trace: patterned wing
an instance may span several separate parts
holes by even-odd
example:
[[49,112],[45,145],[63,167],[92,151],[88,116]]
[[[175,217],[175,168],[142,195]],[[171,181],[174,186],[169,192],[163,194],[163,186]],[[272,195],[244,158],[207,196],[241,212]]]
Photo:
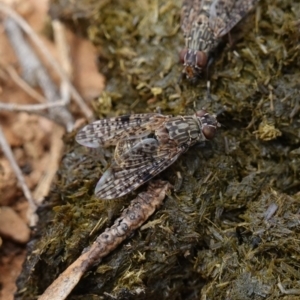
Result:
[[259,0],[213,0],[210,9],[209,16],[210,14],[209,21],[209,25],[213,30],[215,38],[220,38],[226,34],[252,9]]
[[129,151],[136,145],[142,141],[142,138],[139,137],[139,138],[127,140],[121,140],[117,143],[114,154],[114,160],[118,166],[119,165],[123,162],[123,155]]
[[142,140],[132,148],[122,155],[119,165],[115,161],[112,165],[103,175],[97,184],[95,191],[96,196],[102,199],[114,199],[123,196],[132,191],[158,174],[172,164],[185,149],[178,147],[176,143],[170,140],[168,143],[163,144],[159,144],[157,140],[153,138],[147,138]]
[[122,140],[136,139],[138,137],[145,137],[162,124],[162,123],[171,116],[164,116],[160,114],[152,113],[144,114],[126,115],[114,118],[98,120],[86,126],[80,130],[76,136],[76,141],[80,144],[89,147],[93,148],[102,147],[108,147],[116,144]]

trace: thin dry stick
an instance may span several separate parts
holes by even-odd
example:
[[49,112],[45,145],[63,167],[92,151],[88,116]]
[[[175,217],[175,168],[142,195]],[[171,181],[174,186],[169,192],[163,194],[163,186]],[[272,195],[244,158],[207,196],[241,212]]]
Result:
[[[38,57],[34,52],[31,46],[24,37],[21,29],[19,26],[12,18],[8,17],[4,23],[5,30],[11,44],[22,68],[23,75],[27,82],[29,82],[32,84],[38,84],[41,88],[48,102],[55,102],[59,99],[61,99],[61,95],[60,95],[56,86],[49,75],[47,71],[44,67],[40,61]],[[74,120],[67,107],[61,107],[59,108],[51,108],[48,112],[51,117],[58,123],[63,125],[70,132],[73,128],[74,124]]]
[[[30,105],[23,105],[17,104],[3,103],[2,104],[0,100],[0,111],[5,111],[20,112],[33,113],[42,117],[46,118],[55,123],[57,123],[57,117],[54,115],[47,112],[43,112],[43,108],[44,109],[48,108],[47,106],[49,105],[49,110],[50,109],[57,108],[61,107],[64,101],[60,100],[57,104],[34,104],[30,107]],[[35,105],[39,105],[36,107],[35,109]]]
[[62,139],[64,134],[64,129],[58,125],[54,124],[53,131],[51,138],[49,156],[48,163],[48,167],[43,171],[43,175],[40,179],[37,186],[33,192],[33,195],[36,202],[38,204],[42,203],[45,197],[49,194],[50,188],[59,166],[59,163],[63,154],[64,144]]
[[34,99],[41,103],[43,103],[47,102],[46,98],[41,95],[34,90],[26,81],[22,79],[14,68],[10,66],[6,66],[5,68],[14,82],[21,88],[30,96]]
[[[54,38],[55,43],[62,67],[69,79],[71,79],[72,78],[73,70],[70,57],[70,51],[66,36],[65,28],[63,24],[58,20],[53,20],[52,23]],[[70,95],[70,90],[68,85],[65,81],[61,81],[60,91],[62,96],[63,96],[63,99],[70,101],[71,96]]]
[[90,120],[93,118],[93,113],[85,103],[70,81],[68,77],[62,69],[57,61],[55,60],[50,52],[44,45],[36,33],[32,29],[26,21],[20,16],[11,8],[4,3],[0,2],[0,10],[14,19],[23,30],[31,39],[34,42],[41,52],[61,78],[61,80],[66,82],[69,87],[73,97],[77,104],[80,108],[87,119]]
[[66,30],[64,25],[60,20],[56,19],[52,20],[52,25],[55,44],[58,51],[59,56],[62,68],[65,72],[69,79],[70,77],[71,79],[73,72],[73,67],[70,58],[70,49],[66,36]]
[[[55,125],[53,132],[54,133],[51,138],[51,145],[49,159],[49,167],[45,171],[44,176],[40,179],[36,188],[33,193],[34,199],[35,197],[37,203],[42,203],[43,199],[49,193],[52,182],[56,174],[63,151],[64,145],[62,138],[64,133],[60,127]],[[71,60],[69,45],[66,37],[66,33],[65,26],[58,20],[52,20],[52,25],[55,43],[61,64],[63,69],[66,73],[69,78],[71,78],[73,71]],[[70,90],[68,85],[65,81],[61,81],[60,93],[65,101],[69,103],[70,99]]]
[[62,300],[66,298],[77,284],[86,271],[93,266],[100,263],[102,258],[111,252],[123,241],[145,222],[155,211],[161,204],[165,197],[166,193],[170,187],[169,182],[157,180],[149,183],[147,191],[141,193],[133,200],[131,202],[130,206],[122,212],[121,216],[114,223],[112,227],[106,229],[96,240],[91,247],[84,250],[80,257],[63,272],[46,290],[39,298],[39,300]]
[[12,167],[17,177],[19,183],[27,200],[29,204],[28,218],[30,226],[32,226],[36,225],[37,220],[37,216],[35,213],[36,209],[36,205],[34,201],[30,191],[26,183],[22,173],[15,159],[11,149],[5,137],[1,127],[0,128],[0,145],[5,155]]
[[56,101],[56,102],[40,104],[28,104],[24,105],[20,104],[16,104],[6,103],[0,102],[0,110],[19,112],[26,112],[30,113],[34,111],[39,111],[51,108],[58,107],[63,107],[67,104],[66,103],[65,101]]

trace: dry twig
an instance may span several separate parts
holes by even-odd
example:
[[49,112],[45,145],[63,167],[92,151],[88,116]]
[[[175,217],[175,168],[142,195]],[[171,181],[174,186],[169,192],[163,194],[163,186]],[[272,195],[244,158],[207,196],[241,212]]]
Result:
[[51,136],[50,149],[49,153],[48,166],[46,170],[44,170],[43,175],[40,179],[36,188],[33,193],[34,198],[37,204],[39,204],[43,201],[44,197],[48,195],[50,190],[51,184],[55,176],[58,169],[61,158],[63,153],[64,145],[62,138],[64,134],[64,129],[61,127],[55,124],[53,128],[53,132]]
[[[15,21],[11,18],[7,18],[4,23],[6,32],[12,46],[22,68],[23,76],[27,82],[29,82],[31,85],[38,84],[41,88],[48,102],[55,102],[61,98],[57,88],[44,67],[37,56],[34,52],[32,48],[23,36],[21,29]],[[65,106],[58,108],[50,108],[49,112],[51,119],[53,119],[58,123],[64,125],[68,131],[72,130],[74,125],[74,121],[72,116]]]
[[[65,31],[65,26],[58,20],[52,20],[52,25],[55,43],[62,67],[68,77],[68,78],[72,78],[73,70],[71,61],[70,57],[70,53]],[[71,97],[70,92],[71,92],[68,84],[64,81],[61,82],[60,90],[61,94],[63,97],[63,99],[68,99],[69,102]]]
[[50,64],[60,77],[62,81],[66,82],[68,85],[72,95],[77,104],[87,119],[90,120],[93,118],[93,114],[89,107],[86,104],[74,87],[65,73],[60,66],[60,64],[55,60],[50,52],[44,45],[36,33],[32,29],[26,21],[20,16],[11,8],[4,3],[0,2],[0,10],[6,14],[14,20],[30,38]]
[[35,213],[36,209],[36,205],[34,201],[30,191],[26,183],[22,173],[16,161],[15,160],[13,153],[9,145],[8,144],[6,139],[1,128],[0,126],[0,145],[4,153],[11,165],[17,177],[19,183],[27,200],[29,204],[29,207],[27,216],[30,226],[35,226],[38,218],[36,214]]
[[8,73],[13,81],[30,96],[34,99],[41,103],[43,103],[47,102],[46,98],[41,95],[32,88],[24,79],[20,77],[16,70],[11,66],[5,66],[5,68]]
[[27,104],[25,105],[12,103],[14,104],[8,103],[4,103],[0,101],[0,111],[22,112],[31,113],[44,117],[52,121],[57,123],[57,118],[55,115],[47,113],[48,112],[43,112],[43,110],[57,108],[61,107],[65,105],[65,101],[61,100],[53,103],[35,104]]
[[55,44],[58,51],[57,51],[59,55],[61,64],[63,69],[68,77],[68,78],[72,78],[73,71],[73,67],[70,58],[70,51],[66,36],[65,27],[63,23],[57,19],[53,19],[55,20],[52,20],[52,25]]
[[168,182],[158,180],[149,183],[147,191],[141,193],[133,200],[131,202],[130,206],[122,212],[121,216],[116,220],[112,227],[106,229],[96,240],[91,247],[84,250],[81,256],[62,273],[46,290],[43,295],[39,297],[39,300],[60,300],[65,299],[77,284],[81,278],[88,269],[96,264],[99,264],[102,258],[111,252],[123,241],[145,222],[155,211],[161,204],[165,197],[166,193],[170,186]]
[[26,112],[30,113],[35,111],[39,111],[51,108],[64,107],[66,103],[64,102],[66,101],[56,101],[56,102],[40,104],[29,104],[21,105],[23,104],[18,104],[12,103],[14,104],[0,102],[0,110],[19,112]]

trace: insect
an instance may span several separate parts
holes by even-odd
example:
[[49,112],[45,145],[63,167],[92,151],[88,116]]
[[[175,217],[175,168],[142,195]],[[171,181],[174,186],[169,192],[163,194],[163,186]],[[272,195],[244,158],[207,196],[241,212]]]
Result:
[[210,115],[204,110],[199,110],[193,115],[172,117],[171,115],[164,115],[157,113],[126,115],[114,118],[98,120],[86,126],[79,131],[76,137],[76,141],[80,144],[89,147],[95,148],[100,147],[105,148],[111,146],[116,146],[113,160],[110,166],[104,173],[98,182],[95,189],[95,195],[100,198],[105,199],[112,199],[120,197],[134,190],[161,172],[174,162],[178,157],[192,146],[198,142],[210,140],[215,136],[217,127],[220,126],[215,117]]
[[180,53],[180,60],[183,64],[184,67],[182,72],[186,77],[188,79],[194,82],[200,77],[203,69],[208,63],[210,53],[216,48],[221,37],[228,33],[254,6],[259,0],[183,0],[181,16],[181,27],[183,31],[185,40],[185,47]]

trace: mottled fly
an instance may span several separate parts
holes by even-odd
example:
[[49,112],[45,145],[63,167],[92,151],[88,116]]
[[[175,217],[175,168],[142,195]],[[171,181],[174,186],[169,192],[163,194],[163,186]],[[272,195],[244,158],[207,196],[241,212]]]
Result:
[[115,146],[115,151],[113,160],[110,166],[104,173],[98,182],[95,190],[95,194],[98,198],[107,199],[113,199],[123,196],[132,191],[158,174],[174,162],[178,157],[192,146],[198,142],[210,140],[214,137],[219,124],[214,116],[209,115],[205,110],[199,110],[194,115],[184,116],[176,116],[164,115],[157,113],[126,115],[114,118],[104,119],[96,121],[86,126],[77,133],[76,140],[80,144],[91,148]]
[[207,65],[210,53],[215,49],[219,42],[221,37],[228,33],[254,6],[259,0],[183,0],[181,16],[181,27],[183,31],[185,39],[185,47],[180,53],[180,60],[184,65],[183,73],[186,77],[188,79],[194,82],[200,77],[203,69]]

